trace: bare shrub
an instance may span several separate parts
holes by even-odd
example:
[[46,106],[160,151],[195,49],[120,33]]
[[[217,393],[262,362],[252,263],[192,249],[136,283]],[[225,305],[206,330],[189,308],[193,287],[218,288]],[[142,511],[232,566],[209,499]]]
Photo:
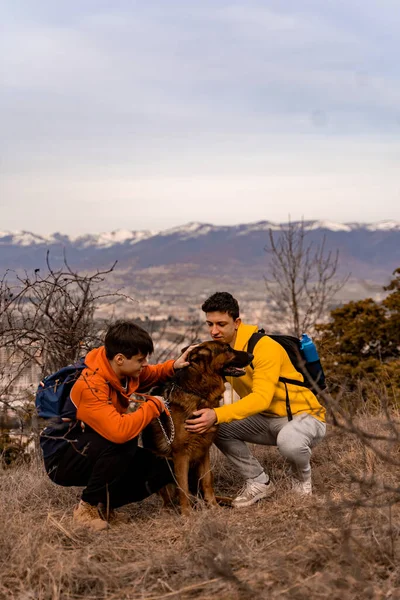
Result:
[[282,224],[278,230],[269,229],[269,243],[264,249],[270,255],[269,274],[264,277],[267,290],[282,317],[289,319],[291,332],[298,337],[305,331],[313,331],[315,324],[323,318],[334,296],[345,284],[349,276],[341,279],[336,278],[338,268],[339,252],[327,251],[325,247],[326,239],[324,235],[320,244],[316,245],[308,242],[304,221],[293,222],[289,219],[287,224]]
[[0,452],[7,446],[8,433],[17,419],[19,432],[25,432],[21,450],[29,443],[30,425],[33,414],[35,389],[41,377],[75,361],[93,347],[101,344],[101,336],[108,323],[106,318],[100,318],[97,313],[102,308],[131,299],[119,290],[109,292],[105,287],[105,278],[114,271],[115,264],[109,269],[89,274],[79,273],[71,269],[65,257],[63,267],[54,271],[47,253],[47,270],[43,275],[38,268],[32,274],[7,271],[0,281],[0,412],[2,416],[0,424],[0,435],[3,441]]

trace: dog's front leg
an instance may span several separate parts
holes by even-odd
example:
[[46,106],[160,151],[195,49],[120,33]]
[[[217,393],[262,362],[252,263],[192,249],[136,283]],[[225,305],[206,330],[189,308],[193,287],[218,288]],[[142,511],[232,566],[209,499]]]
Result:
[[214,494],[213,483],[213,475],[211,470],[210,457],[208,450],[199,465],[198,470],[199,478],[201,482],[204,498],[207,503],[213,506],[217,505],[216,499]]
[[188,479],[189,467],[189,455],[181,453],[183,454],[174,455],[173,459],[174,465],[175,475],[178,487],[179,498],[181,510],[181,514],[189,514],[190,510],[190,500]]

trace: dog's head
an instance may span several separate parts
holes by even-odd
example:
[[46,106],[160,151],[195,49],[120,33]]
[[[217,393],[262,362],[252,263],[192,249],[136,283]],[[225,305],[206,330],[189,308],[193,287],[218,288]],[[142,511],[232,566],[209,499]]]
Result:
[[245,375],[245,367],[251,363],[253,355],[247,352],[234,350],[228,344],[218,341],[207,341],[196,346],[188,355],[188,362],[193,366],[199,366],[205,371],[217,373],[223,377],[227,376],[238,377]]

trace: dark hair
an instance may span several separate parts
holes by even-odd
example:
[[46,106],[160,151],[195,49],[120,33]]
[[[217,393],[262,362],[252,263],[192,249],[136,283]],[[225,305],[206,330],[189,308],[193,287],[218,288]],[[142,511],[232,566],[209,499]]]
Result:
[[239,316],[239,306],[238,302],[230,293],[226,292],[216,292],[207,299],[203,304],[201,308],[205,313],[214,312],[228,313],[228,315],[232,317],[235,321]]
[[153,342],[148,332],[133,322],[124,320],[118,320],[107,329],[104,345],[107,359],[112,360],[116,354],[122,353],[128,359],[140,353],[146,356],[152,353],[154,349]]

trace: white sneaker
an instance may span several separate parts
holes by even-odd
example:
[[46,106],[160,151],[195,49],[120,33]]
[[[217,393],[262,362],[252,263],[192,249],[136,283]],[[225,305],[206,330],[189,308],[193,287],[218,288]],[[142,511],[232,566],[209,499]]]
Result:
[[295,478],[296,477],[291,477],[290,479],[291,491],[301,496],[305,496],[312,495],[312,484],[311,479],[306,481],[302,481]]
[[270,495],[274,492],[275,488],[274,484],[270,481],[267,483],[258,483],[251,479],[248,479],[238,494],[232,501],[232,507],[237,508],[242,508],[250,506],[262,499]]

